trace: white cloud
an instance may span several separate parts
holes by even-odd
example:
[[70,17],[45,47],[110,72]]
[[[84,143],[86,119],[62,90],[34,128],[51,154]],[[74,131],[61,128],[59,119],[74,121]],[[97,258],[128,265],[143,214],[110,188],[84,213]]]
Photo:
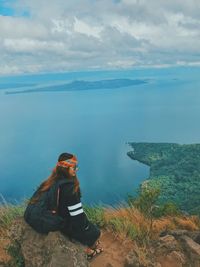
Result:
[[83,21],[82,21],[77,18],[75,18],[74,28],[75,32],[77,32],[85,34],[89,36],[94,36],[92,37],[100,38],[100,34],[103,28],[104,27],[98,27],[92,26],[88,24]]
[[45,52],[53,52],[60,51],[64,50],[64,44],[61,42],[51,41],[51,42],[36,40],[24,38],[22,39],[4,39],[4,43],[3,44],[6,50],[11,52],[26,53],[33,53],[38,51],[40,52],[44,51]]
[[27,10],[30,16],[26,17],[18,17],[0,16],[0,51],[1,55],[0,74],[37,72],[46,71],[63,71],[100,68],[128,68],[134,65],[142,66],[149,65],[155,66],[178,65],[182,64],[189,65],[197,65],[200,60],[200,2],[195,0],[170,0],[166,1],[154,0],[150,1],[144,0],[123,0],[119,1],[107,0],[56,0],[19,0],[12,3],[19,15],[21,10]]
[[22,38],[27,37],[36,39],[39,38],[47,38],[48,32],[48,28],[46,28],[43,24],[36,22],[38,21],[33,21],[27,18],[12,17],[6,16],[0,16],[0,37],[3,38]]

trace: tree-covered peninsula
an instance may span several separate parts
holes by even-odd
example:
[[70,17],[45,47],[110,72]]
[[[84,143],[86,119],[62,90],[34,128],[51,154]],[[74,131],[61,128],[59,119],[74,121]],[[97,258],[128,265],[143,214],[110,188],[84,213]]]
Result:
[[160,203],[169,202],[174,202],[183,210],[195,214],[200,214],[200,144],[192,144],[182,145],[174,143],[133,143],[129,143],[133,150],[127,153],[130,158],[150,166],[150,173],[148,181],[148,186],[159,186],[161,190],[160,199]]

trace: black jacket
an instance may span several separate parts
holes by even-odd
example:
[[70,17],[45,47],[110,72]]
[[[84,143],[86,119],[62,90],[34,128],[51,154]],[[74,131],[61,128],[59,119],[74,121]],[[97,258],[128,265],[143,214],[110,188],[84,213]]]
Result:
[[83,230],[87,229],[88,225],[89,222],[85,213],[82,206],[80,192],[74,192],[74,189],[75,185],[73,180],[68,180],[68,183],[64,183],[60,186],[59,195],[58,215],[62,217],[65,221],[66,223],[66,227],[69,227],[71,232]]

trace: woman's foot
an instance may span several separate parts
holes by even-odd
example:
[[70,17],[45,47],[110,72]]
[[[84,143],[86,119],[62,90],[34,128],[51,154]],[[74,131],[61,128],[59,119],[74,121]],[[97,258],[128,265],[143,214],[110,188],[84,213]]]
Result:
[[95,248],[100,246],[100,240],[96,240],[98,241],[95,243]]
[[87,255],[87,259],[90,260],[94,258],[96,256],[102,252],[103,252],[103,248],[99,247],[97,249],[97,247],[93,249],[89,248],[88,248],[86,253]]
[[103,248],[102,248],[100,240],[97,240],[95,244],[90,248],[95,249],[101,249],[99,250],[103,251]]

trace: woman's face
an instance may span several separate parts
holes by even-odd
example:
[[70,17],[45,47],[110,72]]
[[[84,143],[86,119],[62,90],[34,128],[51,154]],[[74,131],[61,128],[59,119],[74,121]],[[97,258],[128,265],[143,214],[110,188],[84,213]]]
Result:
[[70,176],[76,176],[77,167],[76,166],[74,167],[69,167],[69,172]]

